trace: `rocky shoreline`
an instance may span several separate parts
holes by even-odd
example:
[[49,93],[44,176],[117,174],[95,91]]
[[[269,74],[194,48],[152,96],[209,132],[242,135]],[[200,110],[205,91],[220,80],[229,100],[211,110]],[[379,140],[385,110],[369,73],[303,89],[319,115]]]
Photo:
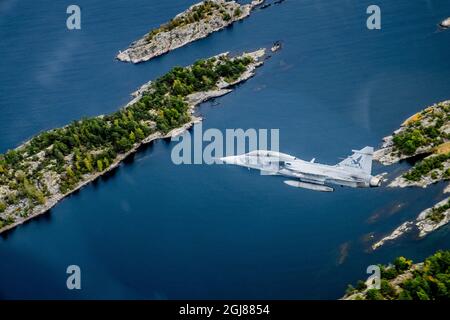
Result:
[[[418,187],[425,188],[432,184],[440,182],[442,180],[441,176],[432,177],[427,175],[422,177],[421,179],[417,181],[411,180],[406,179],[403,175],[397,177],[388,184],[387,187],[395,188]],[[450,168],[450,163],[446,161],[443,165],[442,169],[435,171],[444,172]],[[431,156],[424,158],[426,159],[431,157],[433,156]]]
[[[381,148],[375,152],[374,159],[385,165],[391,165],[403,160],[419,156],[424,157],[422,161],[390,182],[387,186],[393,188],[418,187],[425,188],[430,185],[449,178],[450,168],[450,163],[448,155],[450,151],[450,125],[448,121],[450,106],[450,101],[443,101],[427,108],[420,112],[410,117],[391,135],[384,138]],[[372,249],[376,250],[387,242],[394,240],[416,228],[419,232],[419,239],[450,222],[450,211],[440,212],[439,220],[430,218],[430,214],[443,205],[449,197],[420,213],[415,221],[406,221],[398,227],[391,233],[372,245]],[[417,143],[413,152],[405,153],[400,144]],[[442,192],[450,193],[450,184]],[[426,162],[428,165],[419,165]]]
[[[170,22],[152,31],[130,45],[126,50],[119,52],[117,59],[124,62],[138,63],[144,62],[195,41],[206,37],[215,32],[223,29],[238,21],[248,17],[253,9],[264,2],[266,0],[254,0],[249,4],[241,5],[235,1],[215,0],[206,0],[193,5],[183,12],[174,17]],[[198,9],[205,7],[206,3],[208,12],[205,15],[203,9]]]
[[[391,165],[399,162],[403,160],[422,155],[430,154],[434,152],[437,146],[436,144],[431,142],[420,145],[411,153],[406,153],[398,149],[394,142],[395,137],[401,136],[409,131],[422,127],[426,128],[430,128],[434,126],[436,122],[436,120],[433,115],[443,110],[447,113],[446,109],[450,104],[450,99],[436,104],[426,108],[422,111],[411,116],[402,123],[399,129],[395,130],[392,134],[383,138],[383,142],[380,148],[374,152],[374,159],[384,165]],[[446,122],[439,129],[442,133],[446,134],[450,133],[450,124]]]
[[[412,157],[411,155],[400,154],[396,152],[393,140],[394,135],[402,133],[406,128],[402,126],[391,135],[387,136],[383,138],[383,142],[380,148],[374,151],[373,160],[377,161],[386,166],[391,165]],[[420,149],[412,156],[416,156],[425,153],[430,152],[426,149]]]
[[[46,198],[44,204],[35,206],[28,216],[18,218],[12,223],[0,228],[0,234],[47,212],[63,199],[103,175],[119,166],[122,161],[130,155],[136,152],[142,146],[158,139],[176,136],[191,128],[195,124],[202,120],[201,118],[194,116],[195,108],[200,104],[211,99],[225,95],[233,91],[232,87],[249,79],[255,75],[255,70],[264,63],[266,49],[261,49],[248,53],[244,53],[240,56],[233,58],[250,57],[254,60],[247,66],[245,71],[239,78],[232,82],[228,83],[223,80],[217,84],[217,89],[191,94],[186,97],[186,101],[188,102],[190,111],[190,121],[178,128],[172,130],[165,135],[160,132],[156,132],[146,137],[141,141],[134,144],[132,148],[125,153],[119,154],[109,167],[102,171],[90,174],[85,174],[80,182],[72,189],[68,192],[62,193],[58,191]],[[123,110],[139,101],[147,91],[151,88],[152,82],[150,81],[142,86],[132,94],[134,98],[127,104],[123,108]],[[7,208],[3,215],[14,212],[20,209],[20,205],[15,207]],[[230,53],[224,53],[214,57],[228,56]],[[22,148],[30,142],[28,141],[15,150]]]
[[394,240],[398,238],[407,232],[411,231],[413,226],[413,222],[407,221],[394,230],[391,234],[383,238],[374,244],[372,245],[372,249],[375,250],[385,244],[386,242]]
[[445,210],[442,214],[441,220],[437,221],[430,219],[430,214],[432,214],[432,210],[441,207],[450,201],[450,197],[443,200],[431,208],[427,209],[420,213],[416,221],[416,225],[419,230],[419,237],[424,237],[428,234],[438,229],[447,224],[450,220],[450,209]]
[[440,228],[444,226],[450,222],[450,209],[447,209],[439,213],[439,219],[434,218],[433,215],[434,210],[438,209],[448,203],[450,199],[449,197],[434,205],[434,206],[423,211],[419,214],[415,221],[407,221],[394,230],[390,235],[386,236],[371,246],[373,250],[375,250],[383,245],[387,242],[394,240],[415,229],[418,231],[418,237],[422,238]]

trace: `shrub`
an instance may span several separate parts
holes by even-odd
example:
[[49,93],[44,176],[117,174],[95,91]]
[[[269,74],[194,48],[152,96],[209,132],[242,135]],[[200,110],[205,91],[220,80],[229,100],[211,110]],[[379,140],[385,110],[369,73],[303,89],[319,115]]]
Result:
[[367,286],[365,282],[361,280],[360,279],[357,283],[356,288],[358,291],[362,291],[368,288],[367,287]]
[[414,154],[417,149],[427,143],[427,139],[426,138],[420,129],[409,129],[394,136],[393,139],[394,144],[403,154],[410,155]]
[[369,289],[366,294],[366,299],[369,300],[384,300],[384,298],[382,294],[381,294],[379,290],[375,289]]
[[397,271],[397,272],[401,273],[409,269],[412,265],[412,260],[409,260],[404,257],[401,256],[401,257],[396,258],[393,263]]
[[0,213],[4,212],[6,209],[6,204],[2,201],[0,201]]

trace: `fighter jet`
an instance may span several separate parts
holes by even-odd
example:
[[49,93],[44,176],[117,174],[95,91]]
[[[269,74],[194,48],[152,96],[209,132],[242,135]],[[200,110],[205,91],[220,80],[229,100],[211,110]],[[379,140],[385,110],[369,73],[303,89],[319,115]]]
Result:
[[223,163],[236,165],[259,170],[266,175],[281,175],[292,179],[283,182],[289,186],[325,192],[331,192],[335,189],[329,185],[334,185],[351,187],[355,188],[380,187],[383,178],[371,175],[372,167],[373,147],[366,147],[360,150],[352,150],[353,154],[336,165],[328,165],[316,163],[314,159],[307,161],[302,160],[290,155],[274,151],[256,150],[245,154],[220,158]]

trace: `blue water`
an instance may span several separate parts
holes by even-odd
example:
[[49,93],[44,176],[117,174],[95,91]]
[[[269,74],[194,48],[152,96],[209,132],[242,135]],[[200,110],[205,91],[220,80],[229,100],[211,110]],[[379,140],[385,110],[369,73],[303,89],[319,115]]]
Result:
[[[318,161],[332,164],[353,148],[376,145],[409,115],[432,103],[450,98],[449,72],[450,32],[440,32],[435,25],[450,14],[450,2],[438,0],[407,1],[376,1],[382,10],[382,31],[369,31],[365,26],[369,1],[311,0],[288,0],[281,5],[258,11],[248,19],[214,35],[144,64],[130,65],[114,61],[115,54],[150,29],[162,23],[194,2],[177,0],[96,1],[77,0],[82,9],[82,31],[68,31],[65,26],[67,1],[31,1],[1,0],[0,10],[0,153],[16,146],[38,132],[67,124],[72,120],[114,111],[129,100],[129,94],[142,84],[164,73],[175,65],[187,65],[197,59],[226,51],[238,52],[270,45],[275,39],[284,41],[284,49],[272,57],[254,78],[219,100],[220,106],[204,105],[198,110],[205,118],[203,128],[280,128],[280,150],[307,159],[316,157]],[[443,197],[441,184],[422,189],[381,189],[359,190],[340,188],[330,195],[285,186],[281,178],[261,176],[255,172],[236,167],[197,165],[176,166],[169,160],[173,143],[160,140],[137,153],[117,170],[64,200],[47,214],[13,230],[0,238],[0,298],[142,298],[149,299],[212,298],[334,299],[342,295],[347,284],[365,277],[365,269],[369,264],[386,263],[399,254],[420,260],[438,249],[449,248],[450,228],[444,228],[423,240],[407,237],[374,253],[369,251],[371,232],[377,238]],[[78,264],[82,271],[82,291],[66,290],[66,266]],[[375,165],[375,173],[405,169],[408,164],[387,168]]]

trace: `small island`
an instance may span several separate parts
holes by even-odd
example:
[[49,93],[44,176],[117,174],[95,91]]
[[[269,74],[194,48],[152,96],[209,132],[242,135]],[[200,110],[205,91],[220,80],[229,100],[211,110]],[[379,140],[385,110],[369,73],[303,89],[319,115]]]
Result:
[[445,29],[446,29],[450,28],[450,17],[444,20],[439,24],[440,26],[441,27]]
[[249,4],[241,5],[235,1],[215,0],[206,0],[193,5],[186,10],[158,28],[152,30],[139,40],[132,43],[129,48],[117,55],[117,59],[121,61],[136,63],[144,62],[195,41],[204,38],[213,33],[229,26],[235,22],[243,19],[249,16],[253,8],[263,3],[266,0],[254,0]]
[[[412,168],[389,183],[388,187],[424,187],[437,182],[450,180],[450,101],[444,101],[429,107],[407,119],[393,135],[383,138],[384,142],[381,148],[375,152],[374,159],[385,165],[393,164],[405,159],[422,157],[423,159],[415,163]],[[415,228],[419,231],[419,237],[423,237],[429,233],[447,224],[450,220],[450,214],[449,197],[419,214],[416,220],[403,223],[390,234],[372,245],[372,249],[377,249],[388,241],[396,239]],[[450,185],[444,190],[444,194],[450,192]]]
[[371,246],[373,250],[374,250],[380,247],[389,241],[394,240],[400,237],[406,233],[411,231],[415,228],[418,232],[419,238],[423,238],[430,233],[444,226],[450,222],[450,196],[438,203],[432,207],[422,211],[414,221],[407,221],[394,230],[391,234],[383,238]]
[[370,278],[366,281],[359,280],[356,286],[349,285],[343,300],[442,300],[450,300],[450,283],[448,280],[450,276],[450,251],[439,251],[429,257],[422,263],[414,264],[412,260],[401,257],[396,258],[393,263],[387,266],[379,265],[381,273],[380,289],[374,288]]
[[176,67],[161,77],[144,85],[134,93],[134,99],[115,113],[75,121],[64,127],[40,133],[15,149],[0,155],[0,233],[16,226],[30,219],[46,212],[65,197],[119,165],[127,156],[137,151],[140,146],[159,138],[168,137],[187,129],[200,119],[193,115],[194,108],[204,101],[227,94],[232,91],[233,86],[250,78],[255,74],[255,69],[264,63],[266,48],[233,57],[226,52],[208,59],[202,59],[187,67]]

